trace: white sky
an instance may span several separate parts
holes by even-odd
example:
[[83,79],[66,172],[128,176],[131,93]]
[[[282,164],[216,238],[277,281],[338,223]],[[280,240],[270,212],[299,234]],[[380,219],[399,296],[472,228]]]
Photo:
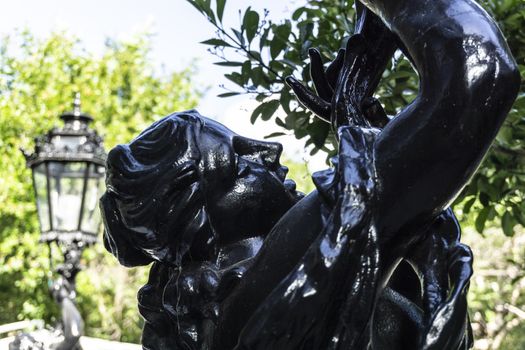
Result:
[[[160,70],[172,71],[181,69],[192,63],[196,64],[198,72],[195,78],[196,86],[211,87],[197,109],[204,115],[218,119],[238,133],[260,139],[279,128],[271,122],[259,122],[254,126],[249,123],[249,116],[256,103],[245,97],[238,97],[222,99],[215,96],[223,91],[218,87],[227,81],[222,75],[227,71],[213,64],[217,59],[206,51],[207,47],[198,43],[213,36],[214,30],[202,15],[184,0],[94,0],[88,1],[68,0],[0,0],[0,36],[11,33],[16,29],[27,27],[36,35],[44,37],[54,30],[64,30],[79,37],[89,52],[102,52],[106,38],[123,38],[148,29],[154,33],[151,58]],[[264,8],[270,10],[270,18],[276,22],[290,16],[289,8],[294,9],[293,0],[227,0],[225,22],[238,25],[238,10],[249,6],[260,11]],[[287,156],[296,159],[311,159],[303,154],[303,141],[296,141],[292,135],[277,140],[283,144]],[[317,157],[309,165],[313,171],[323,167],[323,157]]]

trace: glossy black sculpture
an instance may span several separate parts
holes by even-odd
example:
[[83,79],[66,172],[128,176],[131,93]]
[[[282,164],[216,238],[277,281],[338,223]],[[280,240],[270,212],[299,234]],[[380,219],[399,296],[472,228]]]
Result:
[[[116,147],[108,156],[107,192],[101,200],[105,226],[105,245],[126,267],[153,263],[148,283],[139,291],[139,309],[146,321],[143,336],[144,349],[375,349],[467,349],[473,344],[465,299],[472,270],[472,255],[468,247],[460,243],[460,227],[448,206],[477,168],[516,97],[520,81],[516,65],[501,34],[491,18],[472,0],[398,0],[367,0],[357,4],[359,17],[356,31],[334,62],[325,70],[316,50],[310,52],[317,96],[291,77],[288,82],[305,106],[335,127],[340,148],[331,169],[313,175],[317,190],[302,199],[291,180],[285,180],[286,169],[279,164],[281,144],[246,139],[194,111],[173,114],[153,124],[129,144]],[[420,92],[416,100],[390,119],[372,96],[386,64],[398,47],[409,57],[420,76]]]

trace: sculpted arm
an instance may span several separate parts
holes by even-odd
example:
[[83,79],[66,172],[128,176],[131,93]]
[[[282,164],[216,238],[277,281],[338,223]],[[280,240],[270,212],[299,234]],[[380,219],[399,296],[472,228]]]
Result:
[[502,35],[494,22],[482,8],[471,0],[439,0],[429,6],[423,0],[364,0],[365,5],[380,17],[392,32],[396,34],[412,59],[420,79],[420,92],[415,101],[400,112],[381,132],[375,145],[377,173],[380,182],[379,209],[378,215],[381,219],[380,231],[393,235],[401,230],[409,232],[437,215],[453,200],[476,169],[502,124],[517,94],[520,80],[516,65]]
[[[324,72],[316,53],[312,52],[312,76],[319,96],[313,96],[293,78],[287,79],[301,102],[323,119],[331,122],[335,128],[346,124],[362,126],[384,126],[384,122],[371,119],[378,116],[378,108],[369,109],[372,96],[386,64],[397,47],[401,48],[419,73],[420,87],[418,96],[385,126],[375,142],[375,158],[379,188],[377,212],[379,231],[383,232],[385,244],[400,232],[414,232],[415,228],[424,227],[454,199],[476,169],[498,131],[517,94],[520,80],[516,65],[502,35],[494,22],[484,10],[472,0],[439,0],[431,3],[421,0],[364,0],[364,6],[357,1],[359,19],[355,33],[348,42],[343,64],[339,58]],[[333,89],[328,92],[321,74],[326,75]],[[334,65],[339,69],[337,81],[330,78]]]

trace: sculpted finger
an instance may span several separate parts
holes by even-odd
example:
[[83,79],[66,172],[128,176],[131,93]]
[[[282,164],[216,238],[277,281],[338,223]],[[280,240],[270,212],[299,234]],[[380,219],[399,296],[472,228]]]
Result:
[[300,103],[304,105],[308,109],[325,121],[330,122],[330,104],[319,97],[315,95],[311,92],[302,84],[292,77],[287,77],[286,82],[292,89],[296,95]]
[[310,48],[309,51],[310,60],[311,64],[310,69],[310,73],[317,93],[322,99],[326,101],[330,101],[333,94],[333,90],[328,83],[326,75],[324,69],[320,52],[314,48]]
[[326,74],[327,80],[332,89],[334,89],[336,85],[338,77],[342,67],[344,61],[345,55],[345,49],[340,49],[336,57],[332,63],[328,66],[326,70]]
[[345,64],[348,65],[352,64],[356,57],[364,53],[366,49],[366,42],[362,34],[354,34],[348,39],[346,47],[345,58]]

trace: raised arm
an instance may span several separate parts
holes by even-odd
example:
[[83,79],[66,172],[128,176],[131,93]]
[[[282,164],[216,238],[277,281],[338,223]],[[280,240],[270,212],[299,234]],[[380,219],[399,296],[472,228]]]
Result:
[[420,78],[420,92],[415,101],[400,112],[381,132],[375,145],[377,174],[380,182],[379,206],[380,231],[392,235],[400,231],[409,232],[439,214],[457,195],[476,169],[491,144],[517,95],[520,79],[516,64],[502,35],[493,20],[478,4],[470,0],[436,0],[430,6],[426,0],[364,0],[365,5],[380,17],[390,30],[398,36],[414,63]]
[[[287,79],[301,102],[322,118],[331,121],[335,127],[345,124],[367,126],[372,115],[366,110],[386,64],[397,44],[414,64],[420,79],[420,89],[417,98],[389,122],[378,136],[375,146],[375,156],[378,184],[377,224],[384,243],[388,244],[400,232],[413,232],[423,228],[455,198],[477,168],[505,118],[518,92],[520,79],[516,64],[503,37],[495,23],[481,7],[471,0],[438,0],[430,2],[422,0],[364,0],[365,8],[358,2],[359,21],[355,35],[349,39],[343,65],[336,65],[338,58],[324,73],[315,52],[312,58],[312,76],[319,96],[315,96],[293,79]],[[322,72],[329,78],[332,66],[339,67],[339,74],[329,95],[323,91]]]

